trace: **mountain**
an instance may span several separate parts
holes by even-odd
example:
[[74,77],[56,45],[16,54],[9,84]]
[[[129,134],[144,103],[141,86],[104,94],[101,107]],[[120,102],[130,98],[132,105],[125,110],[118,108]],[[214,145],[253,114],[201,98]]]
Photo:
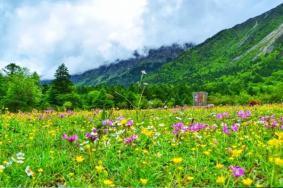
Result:
[[239,74],[239,72],[247,70],[248,67],[255,66],[256,63],[259,63],[261,57],[269,54],[277,50],[281,51],[281,45],[283,30],[283,4],[257,17],[247,20],[245,23],[237,25],[231,29],[223,30],[211,38],[208,39],[203,43],[184,53],[171,63],[164,65],[160,71],[152,75],[147,79],[156,82],[174,82],[182,80],[201,81],[205,81],[218,78],[223,75],[232,74]]
[[165,64],[173,60],[186,50],[194,46],[193,44],[187,43],[183,45],[174,44],[170,46],[163,46],[157,49],[150,49],[146,55],[141,55],[136,52],[134,53],[134,57],[126,60],[118,60],[111,64],[102,66],[98,68],[84,72],[83,74],[79,74],[71,76],[71,80],[75,83],[79,85],[97,85],[101,84],[114,85],[122,85],[127,86],[131,84],[135,83],[140,80],[141,71],[144,70],[148,73],[157,72]]
[[282,82],[283,76],[283,47],[283,4],[259,16],[250,19],[243,23],[222,31],[193,48],[186,51],[173,61],[162,66],[160,70],[149,75],[145,78],[148,83],[176,83],[185,82],[191,84],[193,88],[211,91],[222,91],[229,92],[225,90],[230,87],[233,92],[237,93],[241,87],[247,87],[259,82]]
[[204,90],[209,92],[211,96],[231,96],[246,95],[253,96],[260,95],[261,97],[268,96],[272,96],[267,101],[277,101],[283,99],[272,99],[273,93],[283,93],[283,3],[277,7],[259,16],[250,19],[229,29],[223,30],[199,45],[186,49],[181,48],[177,46],[165,47],[156,50],[150,51],[148,55],[144,57],[138,57],[130,59],[89,71],[81,75],[72,76],[72,80],[79,84],[93,85],[104,84],[114,85],[118,84],[127,86],[139,80],[141,70],[146,70],[148,74],[143,78],[151,85],[159,84],[182,85],[187,85],[191,91]]

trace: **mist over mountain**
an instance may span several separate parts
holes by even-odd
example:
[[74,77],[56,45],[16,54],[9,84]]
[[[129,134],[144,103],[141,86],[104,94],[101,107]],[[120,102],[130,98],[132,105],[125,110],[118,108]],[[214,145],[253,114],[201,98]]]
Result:
[[52,0],[41,1],[29,0],[0,0],[0,69],[12,62],[36,72],[44,79],[52,79],[56,70],[60,64],[65,63],[71,74],[76,74],[108,64],[118,59],[130,59],[135,50],[142,54],[144,48],[155,49],[161,46],[169,46],[174,43],[192,42],[198,44],[222,30],[243,22],[247,19],[263,13],[280,4],[283,0],[240,0],[236,2],[232,0],[153,0],[62,0],[58,1]]
[[71,80],[75,83],[81,85],[97,85],[101,84],[114,85],[121,85],[128,86],[139,81],[141,73],[143,70],[147,72],[147,74],[158,71],[163,65],[173,60],[186,50],[191,49],[194,45],[191,43],[186,43],[182,45],[174,44],[170,46],[162,46],[156,49],[149,49],[146,54],[142,55],[135,50],[134,57],[129,59],[123,60],[117,60],[109,65],[105,65],[95,69],[87,71],[82,74],[72,75]]
[[93,86],[101,84],[112,85],[122,85],[127,86],[136,82],[139,80],[141,70],[145,70],[148,74],[143,78],[150,84],[188,84],[192,90],[204,90],[212,93],[221,93],[227,95],[237,95],[241,93],[245,93],[249,95],[254,95],[260,92],[267,93],[272,91],[279,92],[283,89],[283,63],[282,52],[283,24],[283,3],[277,7],[259,16],[250,19],[243,23],[222,31],[200,44],[195,46],[190,46],[187,50],[177,45],[167,47],[163,47],[149,52],[148,56],[129,59],[120,61],[117,63],[91,70],[79,75],[72,76],[72,80],[76,83],[82,85],[91,85]]

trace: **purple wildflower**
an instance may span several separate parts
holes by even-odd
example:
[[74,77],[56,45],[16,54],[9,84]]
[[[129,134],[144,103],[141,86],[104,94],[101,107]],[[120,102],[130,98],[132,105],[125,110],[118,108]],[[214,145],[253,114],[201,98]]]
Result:
[[223,114],[219,113],[221,114],[217,114],[216,117],[218,119],[223,119]]
[[95,141],[98,137],[97,131],[95,128],[91,131],[93,132],[87,133],[86,134],[85,136],[87,136],[85,137],[92,141]]
[[233,132],[237,132],[239,129],[239,124],[233,124],[231,127],[231,128]]
[[126,144],[130,144],[139,137],[137,135],[133,135],[125,139],[124,140],[125,145]]
[[277,121],[273,121],[271,125],[272,125],[273,128],[277,126],[278,124],[278,122]]
[[192,132],[197,132],[207,127],[207,125],[200,123],[195,123],[193,124],[189,127],[189,130]]
[[[172,125],[173,129],[173,134],[177,135],[178,134],[182,132],[186,132],[188,131],[193,132],[197,132],[203,129],[207,128],[209,129],[210,127],[208,125],[201,123],[195,123],[189,126],[185,126],[182,122],[178,122],[178,123]],[[215,128],[216,127],[211,127],[211,128]]]
[[233,172],[233,174],[235,177],[239,177],[244,176],[245,172],[244,169],[238,166],[232,166],[231,168]]
[[134,123],[134,121],[132,120],[127,120],[129,121],[125,124],[129,127],[131,127]]
[[107,126],[112,126],[113,124],[113,122],[111,120],[107,119],[105,120],[103,120],[102,123],[104,126],[109,125]]
[[74,142],[78,140],[78,135],[74,134],[76,135],[68,136],[67,134],[63,134],[63,139],[64,139],[70,142]]
[[229,117],[231,115],[227,112],[224,112],[223,115],[225,117]]
[[265,120],[266,122],[266,117],[264,116],[263,115],[260,119],[260,121],[264,122]]
[[184,124],[182,122],[178,122],[178,123],[172,125],[173,129],[173,134],[177,134],[181,132],[184,127]]
[[63,139],[68,139],[68,138],[67,134],[63,134]]
[[[275,115],[270,115],[272,116],[262,116],[260,119],[260,123],[264,125],[266,128],[275,128],[279,126],[280,126],[280,122],[275,119]],[[282,117],[280,120],[281,120],[281,123],[283,123],[282,121]]]
[[226,123],[225,125],[224,123],[222,131],[224,132],[222,133],[229,134],[230,132],[230,131]]
[[237,113],[238,117],[243,118],[241,119],[245,119],[251,116],[251,111],[247,110],[247,111],[240,110],[242,111],[240,111]]
[[216,115],[217,119],[222,119],[227,118],[231,115],[227,112],[222,112],[224,113],[220,113]]

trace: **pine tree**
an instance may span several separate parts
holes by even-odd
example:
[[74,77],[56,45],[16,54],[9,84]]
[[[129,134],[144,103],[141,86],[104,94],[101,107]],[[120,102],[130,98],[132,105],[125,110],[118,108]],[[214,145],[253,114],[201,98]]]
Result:
[[73,83],[71,82],[69,72],[67,67],[63,64],[61,65],[60,65],[56,71],[55,75],[55,79],[52,82],[49,92],[49,102],[52,104],[61,106],[64,102],[64,95],[71,94],[73,91]]
[[68,68],[64,65],[66,64],[61,64],[56,71],[55,75],[55,79],[52,83],[53,89],[55,89],[58,94],[67,94],[72,92],[73,90],[73,83],[71,82],[69,73]]

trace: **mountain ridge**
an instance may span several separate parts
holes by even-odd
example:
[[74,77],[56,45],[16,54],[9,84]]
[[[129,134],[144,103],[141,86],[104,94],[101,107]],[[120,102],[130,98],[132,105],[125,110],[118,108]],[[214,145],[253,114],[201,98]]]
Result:
[[127,86],[134,83],[138,81],[141,70],[145,70],[149,73],[157,70],[164,64],[171,61],[187,49],[191,48],[194,45],[190,43],[185,43],[184,45],[174,44],[167,46],[162,46],[156,49],[150,49],[146,55],[141,55],[136,52],[134,53],[134,57],[124,60],[119,60],[114,63],[108,65],[104,65],[94,69],[89,70],[81,74],[73,75],[71,76],[71,80],[75,83],[79,85],[97,85],[102,84],[117,85],[115,84],[121,85],[125,85]]
[[[173,58],[158,64],[155,60],[149,63],[142,61],[131,64],[131,62],[126,60],[120,62],[120,63],[92,70],[83,74],[83,80],[73,75],[72,80],[79,85],[91,85],[93,86],[102,84],[111,85],[121,85],[128,86],[137,82],[140,77],[140,71],[144,69],[148,72],[144,79],[150,84],[172,84],[189,83],[192,90],[205,90],[212,93],[218,92],[229,95],[239,94],[241,92],[255,93],[261,91],[279,84],[283,81],[279,76],[279,83],[276,82],[275,78],[282,74],[283,64],[282,52],[283,18],[283,3],[275,8],[235,26],[221,31],[198,45],[189,47],[189,49],[178,51]],[[119,65],[125,61],[127,62],[130,70],[126,69]],[[150,71],[146,70],[152,66]]]
[[[162,67],[159,72],[152,75],[147,80],[156,83],[174,82],[186,79],[187,80],[199,81],[203,79],[196,76],[201,73],[203,77],[205,71],[208,71],[210,75],[206,74],[206,80],[211,80],[211,75],[218,77],[224,75],[222,74],[217,75],[217,71],[223,71],[223,69],[227,69],[227,67],[231,67],[232,60],[242,55],[261,41],[262,39],[275,30],[283,23],[283,3],[277,7],[257,17],[249,19],[242,24],[239,24],[229,29],[224,30],[191,49],[189,52],[185,52],[174,61],[167,64]],[[233,67],[236,69],[234,71],[230,69],[230,72],[234,73],[241,69],[241,65]],[[216,63],[222,68],[216,70]],[[168,74],[176,71],[177,75]],[[251,60],[244,59],[246,62]],[[225,63],[226,67],[222,67]],[[211,68],[210,72],[208,68]]]

